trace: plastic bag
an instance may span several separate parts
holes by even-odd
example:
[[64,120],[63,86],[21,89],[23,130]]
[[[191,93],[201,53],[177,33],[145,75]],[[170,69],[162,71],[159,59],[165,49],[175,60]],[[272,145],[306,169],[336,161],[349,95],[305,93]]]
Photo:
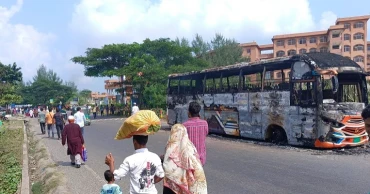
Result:
[[148,135],[152,134],[156,132],[161,128],[161,124],[160,120],[157,115],[153,111],[149,110],[143,110],[139,111],[133,115],[126,119],[118,131],[116,135],[115,139],[118,140],[129,138],[133,136],[134,135]]
[[83,161],[86,162],[87,160],[87,150],[85,146],[83,144],[82,149],[82,155],[81,156]]

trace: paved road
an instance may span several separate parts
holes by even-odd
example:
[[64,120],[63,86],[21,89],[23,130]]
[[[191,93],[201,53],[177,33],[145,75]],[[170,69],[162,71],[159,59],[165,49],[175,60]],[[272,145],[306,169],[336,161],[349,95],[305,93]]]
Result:
[[[268,146],[255,145],[255,144],[209,137],[207,141],[207,163],[205,168],[208,184],[209,194],[246,193],[281,193],[285,194],[310,193],[370,193],[369,179],[370,175],[370,155],[362,155],[356,156],[319,154],[310,150],[302,149],[285,149]],[[63,154],[51,154],[55,160],[65,160],[65,162],[59,161],[61,168],[70,179],[71,189],[78,189],[85,188],[90,191],[98,192],[103,181],[103,172],[108,169],[104,162],[105,155],[110,152],[114,155],[117,168],[124,158],[133,153],[132,139],[119,141],[113,139],[122,121],[118,120],[102,120],[94,123],[85,129],[85,136],[88,153],[88,163],[80,169],[75,169],[68,166],[68,157]],[[149,137],[148,148],[158,154],[162,154],[169,135],[169,131],[162,131]],[[51,151],[55,150],[54,146],[61,144],[55,140],[45,139],[46,143]],[[85,179],[80,185],[76,183],[76,173],[82,169]],[[125,192],[129,189],[129,181],[126,179],[117,182]],[[158,192],[162,193],[162,185],[157,185]]]

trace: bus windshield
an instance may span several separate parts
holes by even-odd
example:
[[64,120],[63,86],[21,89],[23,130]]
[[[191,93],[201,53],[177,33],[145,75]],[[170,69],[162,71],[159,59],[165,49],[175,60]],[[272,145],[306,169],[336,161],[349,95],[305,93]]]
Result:
[[364,84],[363,86],[364,80],[362,80],[360,75],[356,74],[351,74],[343,75],[339,74],[338,77],[338,91],[334,92],[333,91],[333,83],[330,78],[326,79],[323,79],[322,85],[323,97],[323,102],[326,103],[331,103],[338,102],[336,103],[346,102],[361,103],[365,101],[363,94],[363,91],[365,88]]

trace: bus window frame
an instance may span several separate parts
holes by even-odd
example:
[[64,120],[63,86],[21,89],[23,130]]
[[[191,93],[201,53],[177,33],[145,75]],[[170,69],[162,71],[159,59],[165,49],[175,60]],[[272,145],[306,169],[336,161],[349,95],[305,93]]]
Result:
[[[309,71],[311,72],[314,70],[311,65],[304,61],[294,61],[291,66],[291,70],[289,74],[289,82],[290,102],[290,106],[298,106],[304,108],[314,108],[318,107],[319,103],[318,102],[318,95],[319,97],[318,90],[318,77],[313,75],[312,74],[311,79],[304,79],[304,78],[303,74],[300,79],[293,79],[294,71],[294,67],[295,63],[299,62],[303,62],[304,63],[309,67]],[[312,103],[303,104],[301,100],[301,96],[299,99],[298,103],[295,103],[294,99],[295,94],[294,89],[295,84],[298,84],[296,83],[300,83],[300,88],[298,92],[302,91],[302,84],[307,83],[312,83],[312,93]],[[300,96],[300,93],[296,94]]]

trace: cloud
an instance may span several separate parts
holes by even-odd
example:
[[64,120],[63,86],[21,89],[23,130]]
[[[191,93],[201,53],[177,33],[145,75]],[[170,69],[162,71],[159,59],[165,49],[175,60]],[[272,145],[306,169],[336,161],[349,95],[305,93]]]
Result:
[[48,34],[42,33],[38,31],[34,27],[30,25],[18,24],[13,24],[9,22],[12,17],[21,10],[23,4],[23,0],[17,0],[16,4],[8,8],[0,6],[0,61],[5,64],[16,62],[22,69],[24,75],[24,79],[28,80],[35,75],[36,70],[39,65],[43,64],[47,65],[51,59],[51,55],[48,49],[48,45],[56,38],[53,34]]
[[321,16],[321,19],[319,23],[320,24],[320,28],[323,30],[328,29],[330,26],[335,25],[335,22],[337,18],[337,15],[330,11],[325,11],[327,12],[323,12]]
[[[69,26],[75,37],[75,45],[84,46],[77,55],[83,55],[86,48],[91,47],[100,47],[105,44],[140,42],[146,38],[154,39],[162,37],[174,38],[179,37],[185,37],[191,40],[197,32],[208,41],[217,33],[221,33],[227,37],[234,38],[240,42],[256,41],[260,43],[271,43],[271,37],[276,34],[293,33],[317,30],[333,25],[333,18],[337,17],[331,12],[323,12],[320,22],[316,25],[311,12],[308,0],[261,0],[257,1],[249,0],[207,0],[123,0],[81,0],[75,7]],[[87,78],[82,75],[83,67],[76,67],[76,64],[69,64],[67,68],[76,69],[71,79],[86,86],[98,85],[103,87],[103,78]]]
[[[228,0],[161,0],[156,2],[147,0],[82,0],[75,8],[70,26],[86,43],[88,39],[95,42],[90,42],[88,46],[99,46],[110,43],[141,41],[146,38],[154,39],[161,37],[185,37],[192,39],[195,33],[201,34],[204,38],[209,39],[216,33],[221,33],[228,37],[232,37],[242,42],[267,39],[267,43],[274,34],[301,32],[311,30],[315,30],[321,27],[315,25],[310,9],[309,4],[307,0],[262,0],[258,1],[246,0],[233,0],[232,3]],[[322,25],[326,25],[327,14],[323,14]]]

